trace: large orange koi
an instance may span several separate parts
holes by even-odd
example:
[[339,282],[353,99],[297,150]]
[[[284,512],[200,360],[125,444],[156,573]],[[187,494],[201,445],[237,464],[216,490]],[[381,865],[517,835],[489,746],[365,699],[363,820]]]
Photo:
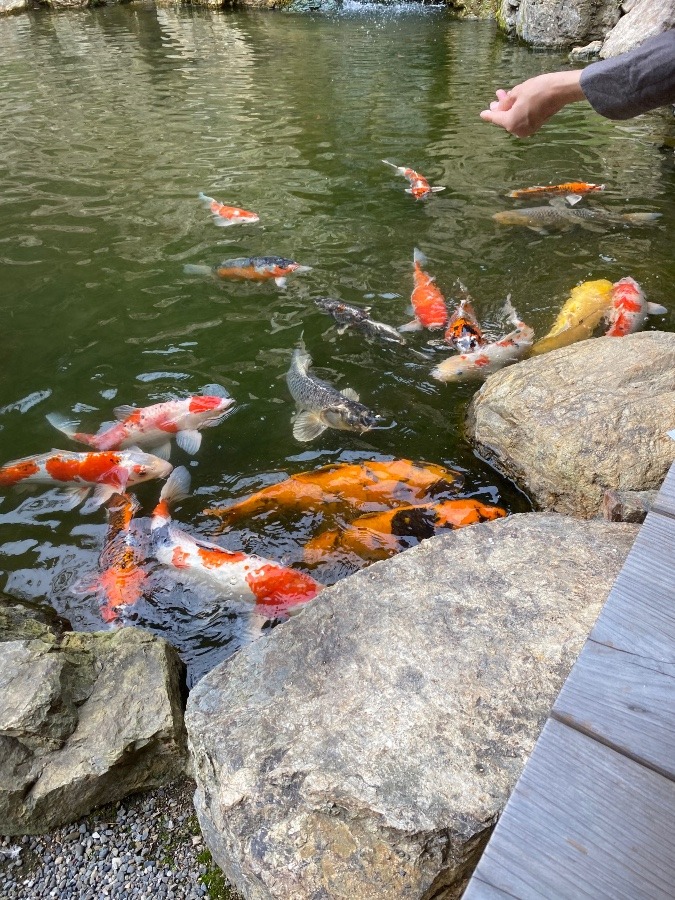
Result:
[[311,472],[298,473],[279,483],[262,489],[251,496],[228,507],[217,507],[204,510],[205,515],[220,516],[224,526],[230,526],[243,519],[273,509],[303,513],[348,510],[361,513],[380,511],[405,504],[416,505],[456,494],[462,483],[462,474],[437,465],[416,463],[406,459],[387,461],[374,460],[360,464],[336,464],[323,467]]
[[108,521],[108,529],[103,549],[99,558],[100,575],[94,583],[94,589],[103,593],[104,601],[101,605],[101,614],[104,621],[111,622],[118,618],[118,610],[136,603],[143,596],[143,587],[147,577],[143,567],[145,557],[137,530],[132,526],[133,517],[140,505],[134,496],[126,494],[114,494],[107,507]]
[[222,227],[226,227],[238,224],[254,224],[259,222],[259,216],[256,214],[243,209],[223,204],[201,192],[199,198],[203,205],[210,210],[215,225]]
[[421,268],[427,261],[426,257],[419,249],[414,248],[414,285],[411,297],[411,302],[415,318],[408,324],[401,326],[400,331],[416,331],[425,328],[432,330],[443,328],[448,318],[445,300],[442,293],[435,283],[435,279]]

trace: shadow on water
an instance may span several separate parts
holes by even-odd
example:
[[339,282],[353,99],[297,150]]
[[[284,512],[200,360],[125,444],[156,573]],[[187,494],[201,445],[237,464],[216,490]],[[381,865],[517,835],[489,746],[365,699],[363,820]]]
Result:
[[[312,302],[319,295],[372,306],[375,317],[396,326],[408,320],[414,246],[422,248],[440,287],[447,292],[459,276],[475,297],[481,319],[496,326],[506,293],[538,335],[544,334],[572,286],[583,279],[633,276],[670,314],[647,328],[674,328],[672,232],[675,217],[672,130],[663,117],[650,115],[628,123],[607,123],[579,104],[564,111],[534,140],[518,142],[477,118],[496,88],[567,63],[560,54],[540,54],[502,40],[491,23],[459,22],[438,8],[344,4],[336,15],[290,15],[116,6],[61,15],[26,15],[0,20],[0,243],[4,364],[0,373],[0,460],[10,460],[68,444],[43,418],[53,411],[81,420],[85,430],[95,430],[119,403],[144,406],[218,382],[227,387],[240,405],[235,416],[205,435],[195,460],[174,448],[172,462],[190,465],[194,492],[175,513],[188,530],[209,537],[213,526],[200,515],[205,505],[227,502],[288,475],[331,462],[403,457],[459,468],[466,476],[468,494],[513,512],[529,509],[528,500],[478,458],[464,437],[463,420],[476,385],[440,385],[429,378],[432,358],[424,353],[425,335],[413,335],[405,348],[366,344],[354,335],[339,336]],[[72,590],[78,579],[95,573],[105,531],[103,512],[86,517],[46,501],[7,494],[0,503],[0,560],[8,593],[54,604],[81,629],[102,627],[96,597]],[[514,203],[503,196],[515,187],[580,179],[608,184],[601,205],[626,211],[657,210],[664,216],[655,227],[541,235],[497,225],[490,216]],[[156,571],[157,588],[129,617],[176,643],[195,677],[250,638],[241,618],[205,592],[186,592]],[[284,379],[292,349],[302,334],[319,373],[342,388],[350,386],[393,427],[360,436],[329,430],[309,447],[293,441],[290,402]],[[246,255],[280,255],[314,267],[282,291],[274,287],[185,276],[184,263],[207,264]],[[316,522],[255,522],[221,540],[296,565]],[[258,212],[260,225],[218,230],[196,200],[199,191]],[[416,168],[447,190],[425,203],[404,194],[405,182],[380,162],[384,158]],[[158,484],[145,484],[137,491],[146,517],[157,501]]]

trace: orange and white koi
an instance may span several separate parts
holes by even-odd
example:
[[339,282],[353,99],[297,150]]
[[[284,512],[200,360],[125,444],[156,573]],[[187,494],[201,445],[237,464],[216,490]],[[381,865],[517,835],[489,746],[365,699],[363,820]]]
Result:
[[246,518],[272,510],[277,511],[306,513],[349,510],[363,513],[381,511],[402,505],[416,505],[456,495],[463,482],[461,473],[433,464],[417,463],[407,459],[395,459],[390,461],[372,460],[360,464],[340,463],[321,467],[314,471],[298,473],[276,484],[271,485],[230,506],[204,509],[204,514],[221,517],[225,526],[230,526]]
[[190,477],[185,467],[177,467],[162,490],[159,501],[152,515],[151,526],[154,554],[159,562],[173,569],[177,575],[183,575],[206,584],[219,591],[228,602],[244,601],[256,616],[271,619],[285,617],[296,607],[314,598],[323,587],[310,576],[259,556],[228,550],[214,543],[197,539],[172,524],[170,506],[189,493]]
[[234,402],[225,389],[219,385],[209,385],[204,388],[204,393],[140,408],[125,405],[116,408],[114,412],[117,422],[110,425],[103,425],[96,435],[77,431],[80,424],[56,413],[45,416],[52,425],[72,439],[101,451],[132,447],[145,447],[164,459],[168,459],[170,452],[170,440],[173,435],[179,447],[189,454],[195,454],[200,448],[202,437],[200,429],[217,426],[228,415]]
[[114,493],[123,492],[130,486],[155,478],[166,478],[172,470],[171,463],[136,449],[123,451],[78,453],[58,450],[9,462],[0,468],[0,488],[12,486],[22,488],[40,484],[66,488],[72,495],[77,506],[93,489],[93,494],[82,508],[82,512],[91,512],[107,501]]
[[470,296],[464,285],[458,280],[458,289],[463,295],[458,306],[449,318],[444,337],[446,342],[462,353],[472,352],[478,348],[484,346],[486,342],[476,316]]
[[566,195],[566,199],[573,204],[577,202],[586,194],[603,191],[605,188],[605,184],[598,184],[582,182],[568,182],[563,184],[530,187],[511,191],[506,196],[515,199],[527,199],[531,197],[540,197]]
[[139,531],[133,524],[133,516],[140,506],[135,497],[125,494],[113,494],[107,507],[108,529],[103,549],[99,558],[99,565],[101,573],[95,581],[93,587],[95,591],[102,593],[103,599],[100,609],[103,620],[107,622],[117,621],[120,608],[132,606],[142,597],[147,575],[143,567],[146,554]]
[[227,278],[241,280],[264,281],[273,279],[278,287],[285,287],[288,275],[310,271],[312,267],[302,265],[289,258],[273,257],[258,257],[238,258],[226,260],[213,266],[187,264],[183,267],[186,274],[214,275],[220,278]]
[[425,177],[411,168],[396,165],[383,158],[382,162],[395,169],[397,172],[408,180],[410,184],[410,188],[405,189],[406,193],[410,193],[416,200],[428,198],[431,194],[445,190],[445,186],[431,186]]
[[506,516],[505,510],[499,507],[483,504],[473,499],[467,498],[417,506],[404,505],[394,510],[360,516],[344,529],[323,531],[304,546],[303,556],[306,563],[311,564],[325,561],[336,555],[346,557],[353,555],[363,560],[373,561],[387,558],[445,529],[454,529]]
[[431,375],[438,380],[444,382],[456,381],[485,376],[499,370],[506,365],[520,360],[532,346],[534,335],[533,329],[520,320],[508,298],[505,307],[509,321],[515,326],[514,330],[500,339],[477,349],[472,352],[448,358],[433,369]]
[[639,284],[631,277],[625,277],[612,286],[611,306],[607,317],[610,325],[606,333],[607,336],[624,336],[632,333],[641,327],[647,315],[662,315],[667,313],[667,309],[661,305],[647,302],[643,291]]
[[207,196],[201,192],[198,196],[203,205],[210,210],[215,225],[222,227],[226,227],[238,224],[255,224],[259,222],[259,216],[255,213],[239,208],[222,204],[213,198]]
[[421,268],[426,264],[428,258],[416,247],[414,253],[414,285],[411,300],[412,307],[415,317],[411,322],[400,327],[398,331],[416,331],[425,328],[436,330],[444,327],[448,318],[445,300],[442,293],[435,283],[435,279]]

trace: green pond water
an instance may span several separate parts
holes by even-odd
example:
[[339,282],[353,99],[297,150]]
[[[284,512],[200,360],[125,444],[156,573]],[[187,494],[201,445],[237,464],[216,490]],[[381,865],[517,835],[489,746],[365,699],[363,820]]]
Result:
[[[463,435],[463,416],[477,384],[440,385],[428,377],[436,357],[422,352],[430,335],[413,335],[405,348],[366,343],[356,335],[339,335],[311,301],[321,295],[373,306],[375,317],[396,326],[408,320],[414,246],[427,253],[431,273],[447,293],[458,276],[474,295],[480,320],[496,326],[506,294],[541,337],[572,287],[581,280],[632,275],[670,314],[647,322],[649,328],[675,328],[674,275],[675,169],[665,113],[619,124],[603,120],[582,104],[567,109],[533,140],[519,142],[477,118],[497,88],[568,63],[563,55],[542,54],[503,40],[492,23],[456,21],[439,8],[346,5],[334,16],[160,9],[134,5],[63,14],[29,14],[0,20],[0,248],[3,363],[0,372],[0,462],[57,448],[78,449],[44,420],[53,410],[81,420],[83,429],[94,432],[118,404],[147,405],[221,382],[238,401],[237,414],[208,432],[194,462],[175,447],[171,461],[191,465],[194,494],[177,508],[176,518],[195,534],[210,536],[214,525],[200,511],[297,472],[331,462],[403,456],[462,469],[468,495],[518,511],[530,509],[527,499],[478,458]],[[0,590],[38,602],[50,602],[79,629],[100,629],[99,600],[90,590],[106,531],[104,510],[87,516],[60,508],[53,492],[26,497],[10,492],[0,500]],[[247,640],[246,627],[218,596],[182,590],[168,577],[127,618],[171,639],[190,666],[192,680]],[[624,211],[661,211],[655,227],[543,235],[497,225],[490,216],[514,204],[503,195],[513,188],[569,180],[604,182],[601,206]],[[320,374],[340,387],[352,386],[389,427],[362,436],[329,430],[308,446],[291,436],[292,403],[283,377],[301,334]],[[185,276],[182,266],[250,255],[284,255],[314,269],[289,281],[288,288]],[[221,543],[296,564],[316,521],[273,516],[222,537]],[[260,225],[217,229],[197,201],[199,191],[259,213]],[[380,162],[383,157],[418,169],[446,192],[418,204],[403,192],[407,183]],[[147,517],[158,497],[158,482],[137,490]],[[319,576],[328,583],[346,572],[328,566]]]

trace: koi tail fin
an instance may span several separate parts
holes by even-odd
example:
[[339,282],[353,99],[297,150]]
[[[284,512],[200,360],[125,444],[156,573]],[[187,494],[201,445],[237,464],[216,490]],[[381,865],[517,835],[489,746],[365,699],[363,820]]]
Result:
[[160,504],[164,503],[169,508],[181,500],[189,496],[191,479],[188,470],[183,466],[175,467],[162,489],[159,500]]
[[425,254],[417,248],[414,248],[414,263],[422,266],[427,263],[427,258]]
[[505,301],[503,308],[503,314],[507,319],[507,321],[517,327],[522,323],[511,301],[511,294],[509,293]]
[[634,213],[627,213],[621,214],[621,218],[625,221],[632,224],[648,224],[654,222],[662,216],[662,213],[656,212],[652,212],[644,213],[636,212]]
[[213,198],[206,196],[203,192],[199,192],[198,198],[205,208],[210,208],[211,204],[215,202]]
[[206,265],[202,265],[186,264],[183,268],[184,274],[199,275],[211,275],[212,271],[211,267]]
[[66,417],[58,413],[50,413],[45,416],[50,424],[65,435],[72,440],[83,443],[95,448],[97,447],[96,436],[78,432],[79,422],[74,420],[70,420]]

